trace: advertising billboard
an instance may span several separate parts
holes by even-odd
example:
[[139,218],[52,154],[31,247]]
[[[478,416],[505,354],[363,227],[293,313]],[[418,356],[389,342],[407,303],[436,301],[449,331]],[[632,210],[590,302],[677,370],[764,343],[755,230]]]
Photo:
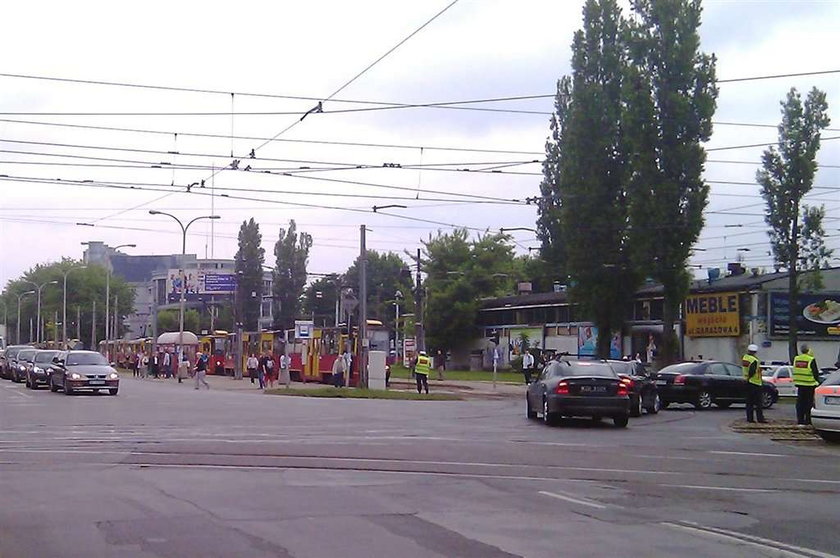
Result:
[[[194,301],[201,299],[205,295],[225,295],[234,293],[237,285],[236,275],[227,273],[215,273],[189,270],[185,275],[185,300]],[[167,302],[171,303],[178,302],[180,298],[182,285],[180,270],[171,268],[167,273]]]
[[792,312],[795,317],[799,337],[819,338],[836,340],[840,335],[840,293],[803,294],[799,295],[794,308],[789,307],[788,292],[770,292],[770,310],[769,331],[770,337],[787,337],[790,331],[789,320]]
[[[597,347],[598,327],[593,325],[582,325],[578,326],[578,357],[595,357],[597,354]],[[622,358],[621,341],[621,333],[615,333],[611,341],[610,352],[610,358],[615,360]]]
[[685,302],[686,335],[690,337],[727,337],[740,335],[740,313],[739,296],[737,292],[723,292],[688,295]]

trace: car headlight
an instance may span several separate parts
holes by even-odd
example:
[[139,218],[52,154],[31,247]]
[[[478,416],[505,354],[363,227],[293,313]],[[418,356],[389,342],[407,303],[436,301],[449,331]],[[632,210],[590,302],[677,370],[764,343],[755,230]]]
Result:
[[43,373],[45,370],[43,368],[36,366],[35,367],[34,365],[33,370],[35,373]]
[[19,370],[21,371],[25,371],[25,369],[26,369],[24,365],[19,365]]
[[82,379],[82,375],[74,372],[70,374],[70,379],[74,380],[78,380]]
[[110,378],[108,379],[114,380],[119,379],[119,377],[118,373],[114,372],[111,372],[108,377]]

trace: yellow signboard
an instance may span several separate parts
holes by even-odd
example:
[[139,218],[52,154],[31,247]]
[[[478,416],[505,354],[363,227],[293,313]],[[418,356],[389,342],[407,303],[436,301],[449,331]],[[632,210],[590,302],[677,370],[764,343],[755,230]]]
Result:
[[693,337],[717,337],[738,336],[740,332],[740,320],[739,295],[735,292],[699,294],[688,296],[685,303],[686,329],[686,335]]

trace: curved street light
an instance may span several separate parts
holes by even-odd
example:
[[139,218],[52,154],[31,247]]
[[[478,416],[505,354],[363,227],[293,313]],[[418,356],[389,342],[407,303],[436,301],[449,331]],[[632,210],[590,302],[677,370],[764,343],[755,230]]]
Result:
[[177,352],[178,363],[183,357],[183,343],[184,321],[186,287],[185,282],[185,263],[186,241],[187,231],[192,224],[199,220],[206,219],[216,220],[221,218],[217,215],[209,215],[196,217],[184,225],[180,219],[174,215],[169,213],[155,210],[149,210],[149,215],[164,215],[169,217],[176,221],[182,230],[182,249],[180,267],[180,277],[181,281],[180,292],[179,317],[179,334],[177,346]]
[[46,282],[40,284],[27,280],[23,280],[23,282],[30,284],[36,287],[37,291],[37,310],[36,339],[36,343],[40,343],[41,339],[41,292],[43,288],[47,285],[54,284],[58,284],[57,280],[46,281]]

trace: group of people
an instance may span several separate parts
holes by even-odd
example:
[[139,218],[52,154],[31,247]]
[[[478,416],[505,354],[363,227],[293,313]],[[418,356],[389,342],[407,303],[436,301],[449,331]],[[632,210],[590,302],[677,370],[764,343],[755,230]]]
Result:
[[277,381],[285,385],[288,390],[291,386],[291,375],[290,370],[291,360],[289,356],[282,353],[276,361],[274,357],[270,352],[267,352],[257,358],[256,353],[251,353],[246,361],[246,370],[252,384],[259,383],[259,389],[272,388]]
[[[815,357],[807,344],[803,343],[800,347],[800,352],[793,360],[793,382],[797,389],[796,413],[798,426],[804,426],[811,424],[811,410],[814,404],[814,392],[819,383],[819,370]],[[746,416],[747,422],[765,423],[762,405],[763,382],[759,360],[756,355],[759,347],[754,344],[750,344],[746,353],[742,358],[742,367],[744,378],[748,380],[749,390],[746,405]]]
[[146,354],[139,352],[127,356],[125,359],[126,366],[131,369],[134,377],[173,378],[177,378],[180,383],[189,373],[189,362],[186,353],[182,353],[182,358],[180,363],[178,362],[177,353],[167,350],[160,349],[159,351]]

